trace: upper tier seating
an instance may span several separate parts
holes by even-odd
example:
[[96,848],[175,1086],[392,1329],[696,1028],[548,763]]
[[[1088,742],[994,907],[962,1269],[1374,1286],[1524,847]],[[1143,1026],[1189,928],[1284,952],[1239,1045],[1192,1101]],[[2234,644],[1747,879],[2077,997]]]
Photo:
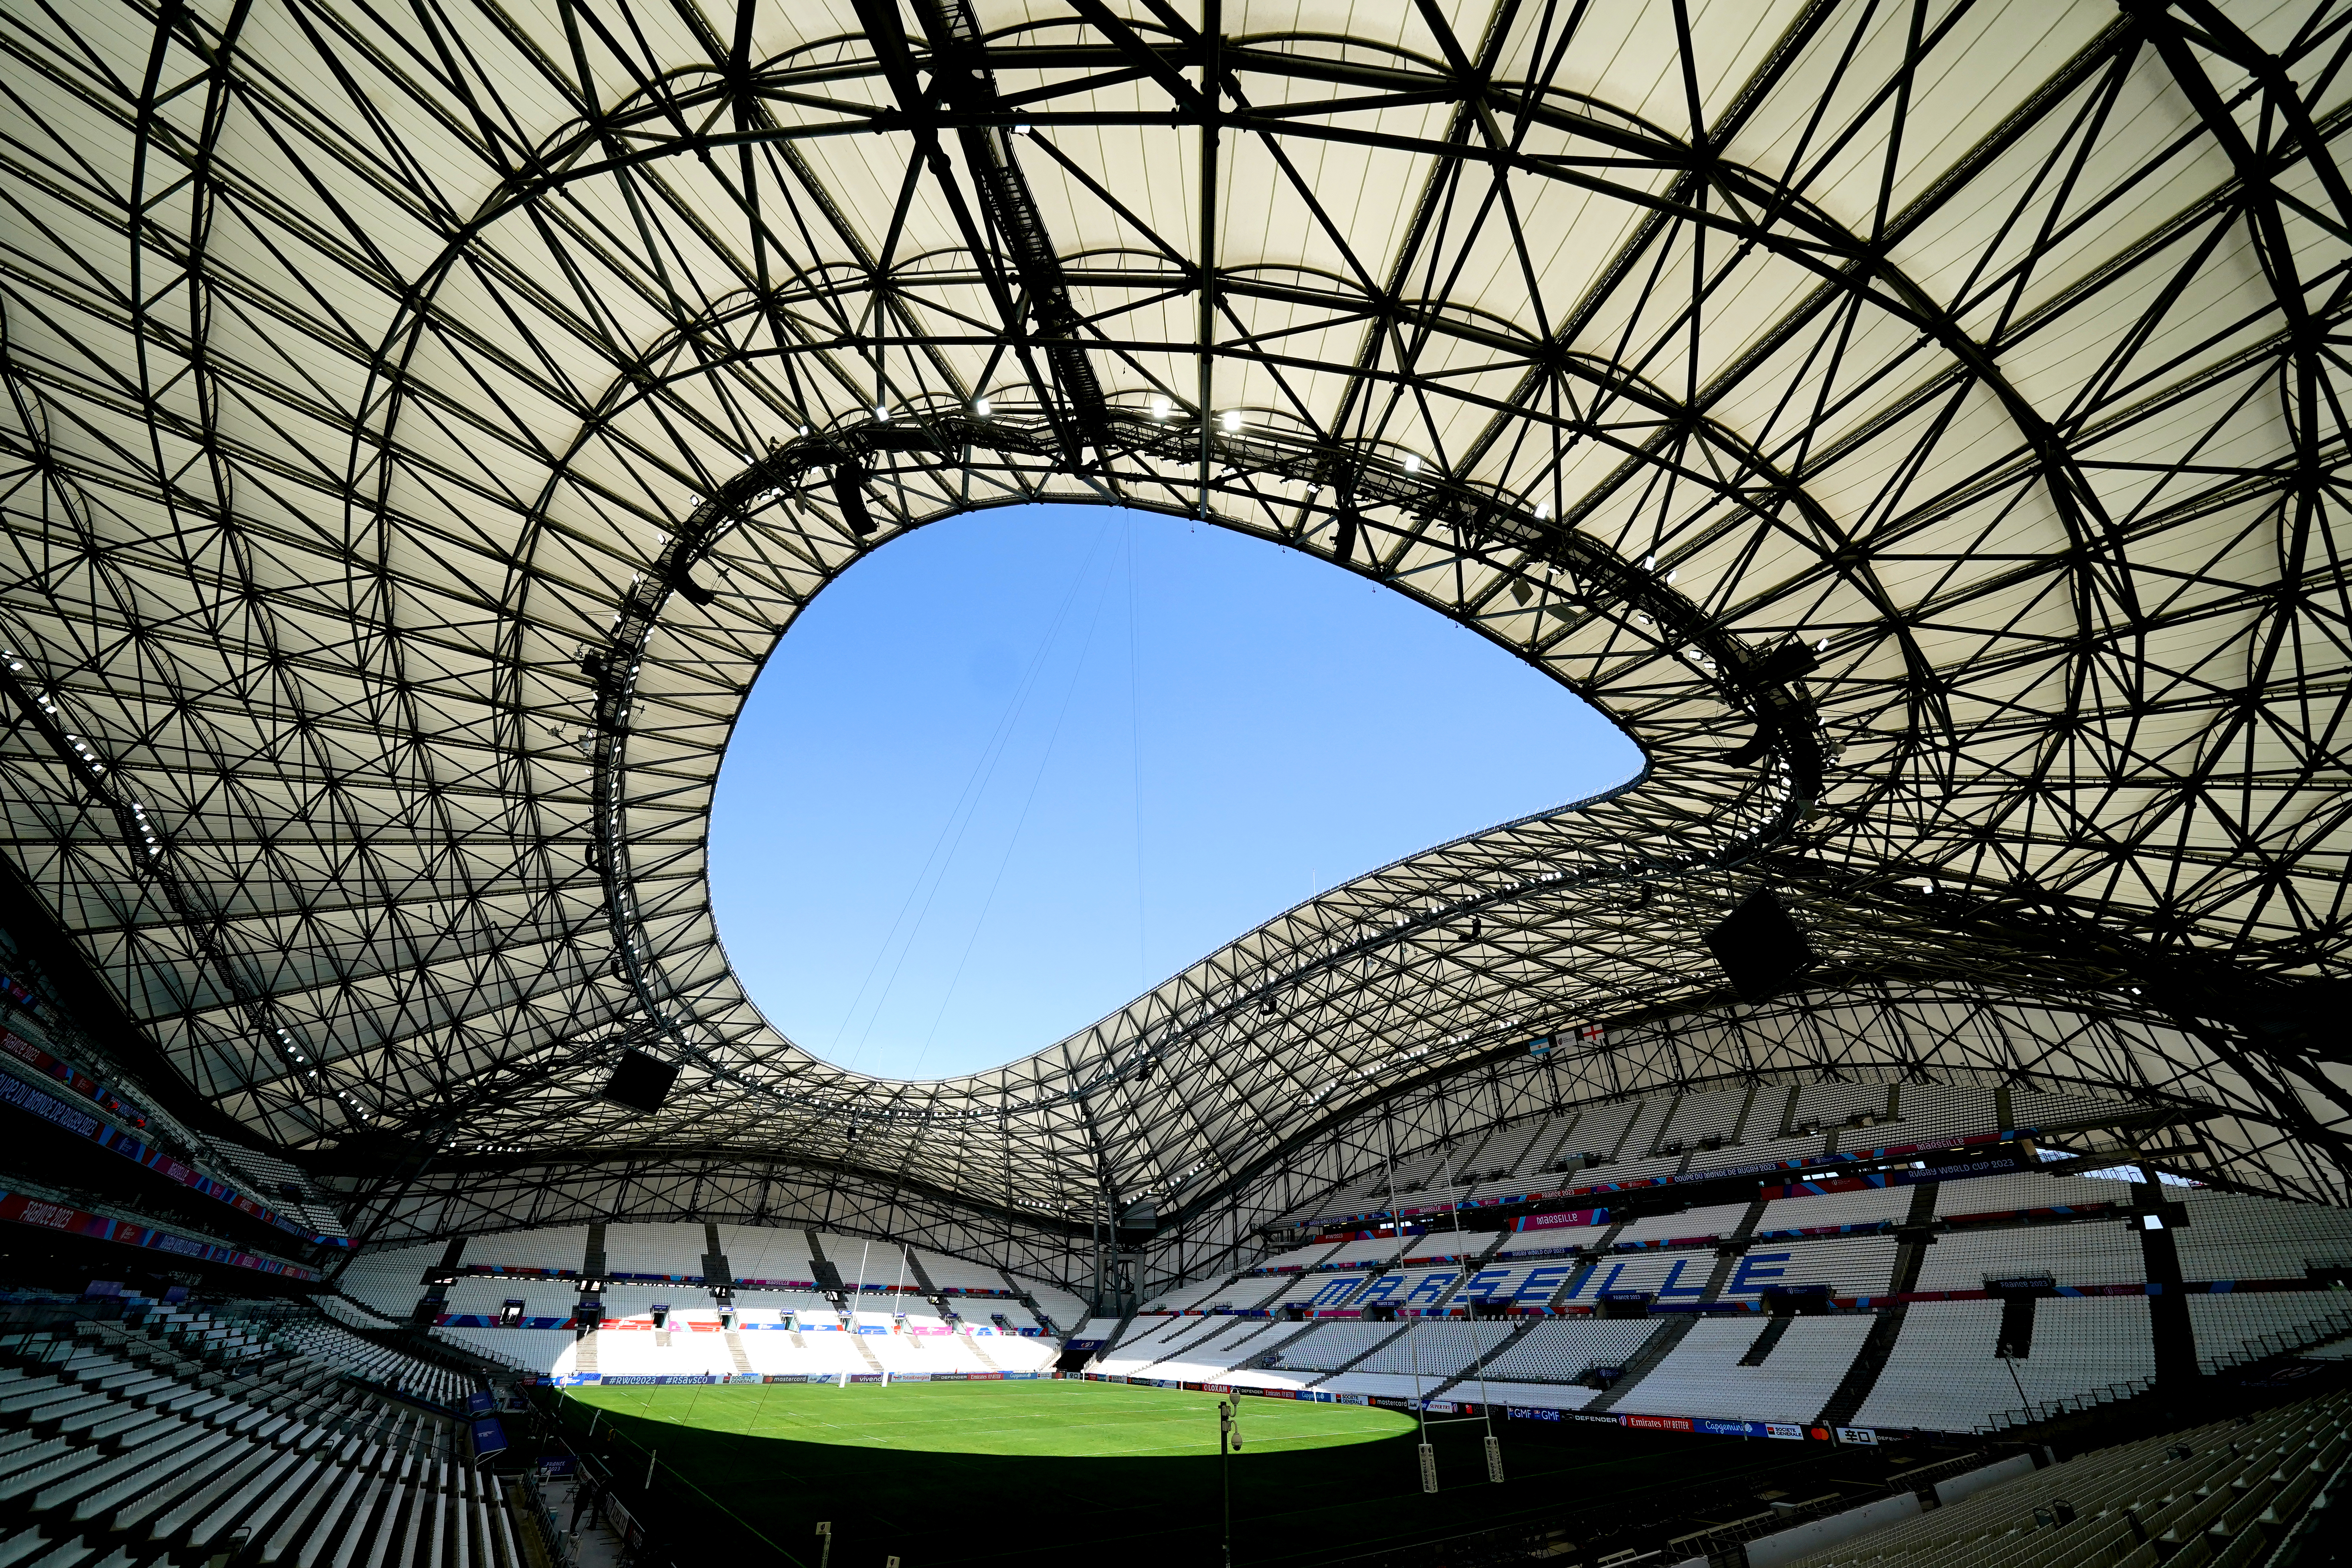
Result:
[[[1465,1273],[1454,1265],[1426,1268],[1397,1269],[1367,1279],[1354,1295],[1344,1299],[1343,1304],[1355,1310],[1377,1305],[1412,1310],[1436,1310]],[[1310,1299],[1315,1305],[1325,1306],[1336,1304],[1318,1296]]]
[[825,1258],[835,1267],[845,1288],[883,1289],[912,1280],[898,1245],[870,1237],[819,1233],[817,1239]]
[[[1269,1304],[1276,1309],[1300,1307],[1313,1310],[1334,1310],[1343,1306],[1368,1285],[1388,1276],[1371,1277],[1353,1272],[1310,1272],[1293,1279],[1272,1297]],[[1255,1282],[1263,1291],[1265,1280]]]
[[1572,1259],[1561,1258],[1521,1260],[1498,1259],[1487,1262],[1467,1276],[1448,1303],[1449,1308],[1483,1307],[1489,1309],[1539,1307],[1549,1302],[1580,1268]]
[[1904,1086],[1899,1098],[1899,1123],[1875,1142],[1922,1143],[2000,1131],[1993,1090],[1962,1086]]
[[1033,1298],[1058,1329],[1063,1331],[1087,1316],[1087,1304],[1076,1294],[1055,1284],[1032,1278],[1007,1276],[1013,1287]]
[[1318,1242],[1306,1247],[1292,1248],[1269,1256],[1251,1268],[1276,1270],[1311,1268],[1329,1261],[1354,1243]]
[[1693,1147],[1706,1141],[1729,1142],[1741,1122],[1752,1096],[1746,1088],[1694,1092],[1678,1098],[1664,1121],[1656,1139],[1659,1145],[1681,1144]]
[[2108,1102],[2078,1093],[2063,1091],[2038,1091],[2017,1088],[2011,1090],[2010,1121],[2012,1129],[2025,1130],[2082,1122],[2098,1119]]
[[1735,1264],[1721,1293],[1724,1300],[1760,1299],[1776,1289],[1826,1286],[1833,1298],[1880,1297],[1890,1291],[1898,1243],[1892,1236],[1878,1235],[1833,1238],[1812,1238],[1754,1244]]
[[[609,1275],[631,1273],[700,1277],[707,1243],[706,1227],[698,1224],[647,1224],[607,1225],[604,1237],[604,1264]],[[469,1255],[481,1244],[468,1241]]]
[[1676,1173],[1682,1170],[1689,1156],[1681,1152],[1660,1155],[1646,1155],[1622,1160],[1576,1173],[1571,1181],[1578,1186],[1644,1181]]
[[[470,1237],[461,1260],[464,1264],[511,1268],[528,1268],[578,1272],[583,1266],[589,1232],[584,1225],[533,1228]],[[430,1248],[437,1262],[440,1247]]]
[[1909,1187],[1878,1187],[1853,1191],[1775,1199],[1766,1204],[1755,1228],[1756,1236],[1769,1236],[1776,1231],[1900,1221],[1906,1217],[1916,1189]]
[[[1227,1289],[1227,1281],[1222,1277],[1179,1286],[1165,1291],[1148,1301],[1141,1310],[1147,1313],[1182,1312],[1203,1305]],[[1252,1288],[1262,1295],[1270,1288],[1261,1279],[1255,1282]]]
[[570,1319],[576,1306],[579,1293],[577,1280],[549,1280],[520,1277],[468,1277],[460,1279],[446,1289],[446,1310],[450,1314],[497,1317],[508,1300],[522,1300],[524,1318]]
[[721,1224],[719,1227],[724,1252],[735,1279],[814,1282],[816,1278],[805,1231],[797,1227]]
[[1988,1280],[2047,1275],[2061,1286],[2143,1282],[2147,1277],[2142,1244],[2137,1228],[2113,1221],[2085,1221],[2057,1225],[1947,1233],[1927,1248],[1916,1288],[1922,1291],[1982,1289]]
[[734,1292],[739,1323],[745,1325],[781,1325],[788,1315],[805,1322],[813,1318],[835,1322],[838,1315],[828,1298],[814,1290],[781,1290],[762,1289],[744,1289]]
[[1537,1251],[1553,1252],[1596,1246],[1611,1228],[1604,1226],[1559,1226],[1512,1232],[1505,1237],[1496,1256],[1497,1261],[1516,1253]]
[[1744,1203],[1700,1206],[1678,1213],[1652,1215],[1634,1220],[1619,1231],[1614,1246],[1685,1238],[1713,1238],[1731,1236],[1744,1219],[1749,1205]]
[[1717,1261],[1710,1252],[1678,1251],[1628,1254],[1605,1258],[1592,1267],[1577,1270],[1559,1299],[1563,1304],[1592,1305],[1612,1292],[1644,1292],[1655,1295],[1662,1300],[1698,1300],[1713,1273]]
[[1318,1259],[1316,1266],[1326,1268],[1391,1264],[1405,1251],[1407,1242],[1420,1242],[1420,1237],[1390,1237],[1345,1242]]
[[[1809,1084],[1795,1091],[1771,1085],[1647,1096],[1558,1115],[1540,1115],[1415,1152],[1389,1168],[1366,1169],[1316,1203],[1287,1216],[1293,1223],[1404,1209],[1433,1210],[1448,1204],[1654,1178],[1885,1145],[1948,1144],[2000,1132],[1995,1091],[1969,1085]],[[2109,1103],[2076,1094],[2018,1089],[2010,1097],[2013,1127],[2052,1128],[2096,1123]],[[1564,1173],[1555,1167],[1580,1159],[1584,1167]]]
[[2029,1171],[1938,1184],[1936,1203],[1936,1217],[2116,1203],[2128,1205],[2132,1198],[2132,1184],[2126,1182]]
[[2174,1231],[2174,1241],[2185,1279],[2221,1280],[2304,1278],[2309,1268],[2352,1266],[2352,1212],[2313,1205],[2286,1204],[2210,1189],[2167,1189],[2168,1195],[2179,1197],[2186,1213],[2187,1226]]
[[[1829,1082],[1801,1086],[1789,1118],[1793,1124],[1835,1125],[1847,1122],[1857,1116],[1870,1116],[1882,1122],[1887,1118],[1890,1100],[1887,1084],[1844,1083]],[[1988,1115],[1993,1103],[1989,1094],[1984,1102]]]
[[932,1285],[942,1290],[972,1290],[1003,1292],[1011,1289],[1003,1272],[991,1266],[928,1250],[915,1249],[914,1256]]

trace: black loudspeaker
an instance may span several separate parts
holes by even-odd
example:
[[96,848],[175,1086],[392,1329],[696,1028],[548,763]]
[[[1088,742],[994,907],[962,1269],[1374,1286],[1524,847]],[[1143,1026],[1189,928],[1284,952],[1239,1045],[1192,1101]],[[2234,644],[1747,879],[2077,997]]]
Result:
[[1707,946],[1743,1001],[1761,1001],[1775,994],[1816,962],[1803,934],[1769,889],[1759,889],[1705,938]]
[[832,486],[837,505],[853,533],[860,538],[870,537],[878,530],[862,492],[866,475],[853,465],[844,463],[834,468]]
[[679,1068],[633,1048],[624,1052],[602,1094],[602,1099],[641,1112],[651,1112],[658,1109],[677,1077]]

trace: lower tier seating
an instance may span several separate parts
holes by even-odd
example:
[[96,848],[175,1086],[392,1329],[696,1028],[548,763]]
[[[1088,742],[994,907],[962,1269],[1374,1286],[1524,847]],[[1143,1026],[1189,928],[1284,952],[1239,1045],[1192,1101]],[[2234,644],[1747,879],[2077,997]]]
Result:
[[909,1332],[886,1327],[877,1332],[850,1333],[828,1312],[817,1327],[793,1331],[772,1322],[729,1331],[721,1327],[716,1310],[679,1309],[668,1317],[669,1329],[624,1322],[583,1334],[568,1330],[436,1327],[432,1334],[469,1352],[535,1375],[560,1376],[593,1373],[598,1376],[674,1377],[861,1374],[888,1371],[894,1375],[1043,1370],[1051,1366],[1059,1347],[1052,1340],[987,1331]]
[[1489,1378],[1574,1383],[1594,1367],[1621,1367],[1632,1361],[1652,1333],[1663,1326],[1663,1319],[1629,1320],[1553,1320],[1542,1321],[1486,1368]]
[[1788,1561],[1788,1568],[2235,1568],[2265,1561],[2352,1452],[2352,1397],[2336,1395],[2239,1421],[2155,1436],[2021,1475],[1898,1524]]
[[2296,1291],[2189,1296],[2188,1305],[2201,1372],[2211,1373],[2301,1348],[2324,1336],[2352,1331],[2352,1294],[2335,1291]]
[[1410,1323],[1403,1333],[1385,1343],[1349,1370],[1356,1373],[1405,1374],[1448,1378],[1465,1371],[1475,1360],[1494,1351],[1512,1336],[1513,1326],[1506,1323],[1441,1321],[1424,1321]]
[[1807,1424],[1815,1419],[1850,1368],[1874,1324],[1869,1315],[1790,1319],[1756,1364],[1748,1364],[1769,1326],[1764,1320],[1702,1321],[1616,1405],[1618,1409],[1700,1417]]
[[1908,1308],[1887,1363],[1852,1425],[1980,1432],[1993,1427],[1995,1415],[2115,1396],[2146,1386],[2154,1374],[2154,1352],[2147,1299],[2132,1297],[2050,1298],[2037,1302],[2032,1341],[2025,1359],[2001,1359],[1995,1354],[2005,1306],[1998,1300],[1920,1303]]
[[527,1562],[507,1496],[469,1465],[465,1428],[454,1418],[383,1391],[389,1381],[463,1384],[457,1374],[373,1344],[302,1313],[262,1323],[229,1319],[234,1332],[264,1338],[256,1354],[223,1358],[187,1332],[194,1314],[164,1321],[83,1323],[72,1337],[14,1339],[0,1375],[0,1505],[10,1519],[0,1563],[79,1568],[100,1563],[100,1533],[119,1544],[103,1561],[119,1568],[165,1561],[204,1561],[244,1533],[252,1562],[327,1568],[463,1564],[467,1568],[524,1568]]

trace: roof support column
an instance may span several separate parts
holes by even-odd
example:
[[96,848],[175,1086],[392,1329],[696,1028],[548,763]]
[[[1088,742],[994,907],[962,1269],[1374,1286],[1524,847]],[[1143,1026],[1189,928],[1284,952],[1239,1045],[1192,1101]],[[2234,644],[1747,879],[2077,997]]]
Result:
[[1209,519],[1212,458],[1212,409],[1215,298],[1218,179],[1220,140],[1219,112],[1221,104],[1222,0],[1203,0],[1202,87],[1203,104],[1201,146],[1201,237],[1198,332],[1199,517]]

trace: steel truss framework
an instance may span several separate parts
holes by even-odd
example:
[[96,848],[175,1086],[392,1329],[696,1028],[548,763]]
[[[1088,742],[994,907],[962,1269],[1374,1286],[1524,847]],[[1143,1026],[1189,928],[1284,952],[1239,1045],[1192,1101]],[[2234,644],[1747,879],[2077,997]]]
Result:
[[[2352,1156],[2352,1083],[2315,996],[2345,963],[2345,326],[2352,203],[2338,161],[2352,15],[2343,5],[1580,4],[1552,0],[1339,10],[1098,0],[689,5],[222,0],[9,14],[5,312],[6,834],[26,879],[199,1100],[373,1196],[385,1237],[486,1204],[509,1224],[630,1193],[631,1212],[754,1211],[761,1181],[877,1212],[1067,1238],[1104,1205],[1156,1199],[1163,1226],[1212,1247],[1342,1166],[1408,1099],[1434,1137],[1530,1035],[1635,1017],[1656,1086],[1742,1072],[2000,1072],[2203,1104],[2209,1167],[2271,1190],[2338,1194]],[[1429,850],[1301,905],[1035,1058],[971,1079],[884,1085],[814,1059],[761,1019],[726,967],[708,906],[702,836],[720,753],[746,689],[800,607],[866,552],[940,517],[1044,499],[1192,512],[1377,579],[1541,667],[1627,728],[1649,763],[1624,790]],[[1796,908],[1823,963],[1805,1004],[1753,1015],[1730,1004],[1697,935],[1766,884]],[[632,1120],[594,1094],[626,1044],[684,1065],[670,1105]],[[1939,1007],[2010,1020],[1996,1047],[1927,1029],[1903,1021]],[[1622,1027],[1604,1058],[1534,1075],[1588,1093],[1628,1069]]]

